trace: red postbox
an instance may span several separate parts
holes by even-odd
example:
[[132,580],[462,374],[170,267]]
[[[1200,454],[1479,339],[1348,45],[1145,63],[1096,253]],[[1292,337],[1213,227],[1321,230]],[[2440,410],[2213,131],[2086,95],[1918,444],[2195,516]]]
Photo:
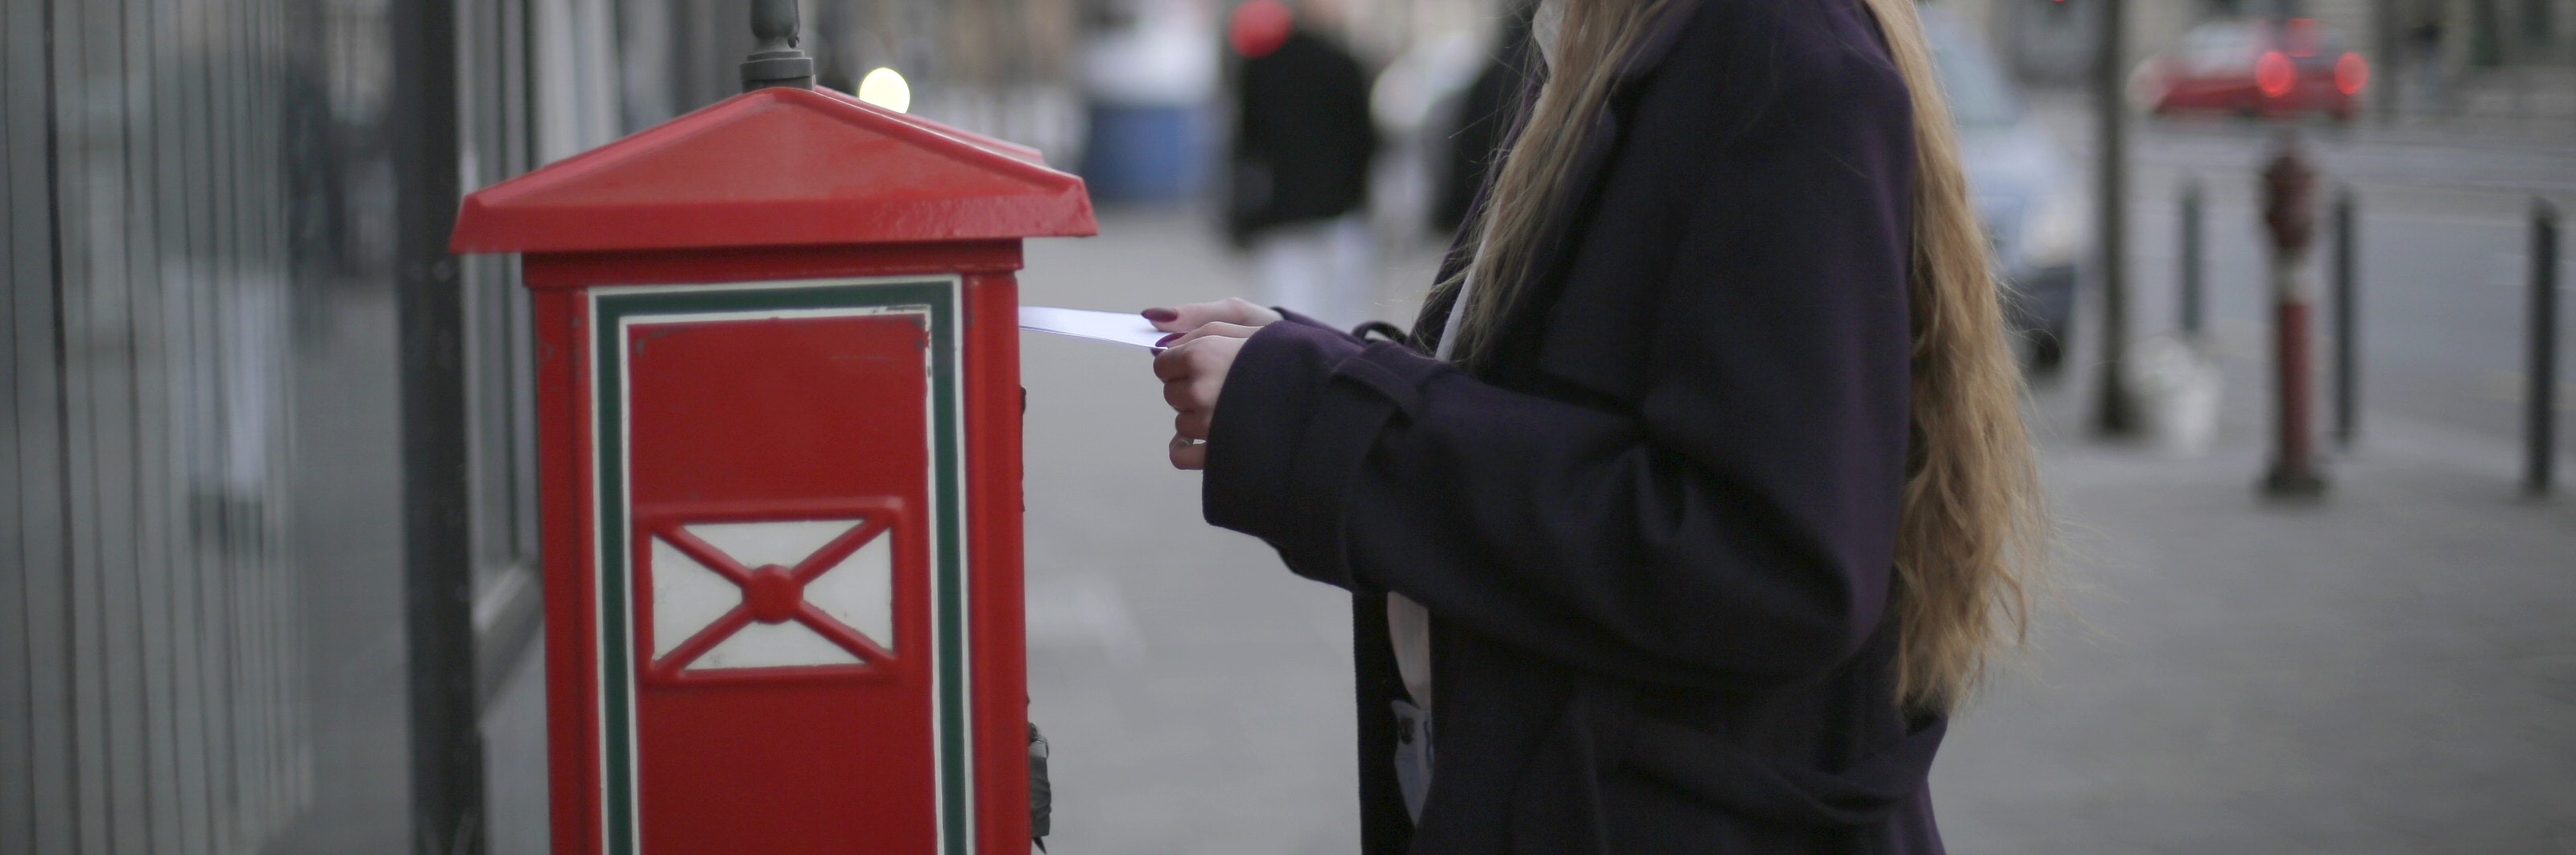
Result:
[[1023,237],[1091,235],[1096,229],[1082,180],[1045,167],[1035,151],[879,108],[834,91],[760,88],[467,197],[452,242],[457,253],[519,252],[533,298],[538,360],[553,846],[557,853],[1023,853],[1029,846],[1016,282]]

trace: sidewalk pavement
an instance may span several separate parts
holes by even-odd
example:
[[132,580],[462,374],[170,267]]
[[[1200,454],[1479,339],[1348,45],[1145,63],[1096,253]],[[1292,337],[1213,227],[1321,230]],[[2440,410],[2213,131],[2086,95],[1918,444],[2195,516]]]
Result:
[[[2438,427],[2374,418],[2359,450],[2331,462],[2334,491],[2317,506],[2266,505],[2252,490],[2265,460],[2261,389],[2230,388],[2217,452],[2195,461],[2088,442],[2078,431],[2082,385],[2040,390],[2046,475],[2066,523],[2067,583],[2024,656],[1957,722],[1932,787],[1953,852],[2576,852],[2576,498],[2533,504],[2514,496],[2511,451]],[[1346,596],[1287,573],[1263,545],[1200,522],[1197,475],[1170,471],[1162,453],[1170,422],[1140,352],[1032,334],[1025,339],[1031,712],[1054,746],[1056,853],[1346,853],[1356,849]],[[1031,242],[1023,284],[1028,303],[1120,309],[1240,292],[1250,279],[1199,217],[1111,210],[1097,239]],[[1385,318],[1406,319],[1434,254],[1414,249],[1393,260]]]
[[1934,776],[1934,795],[1954,852],[2576,852],[2576,589],[2576,504],[2524,501],[2515,493],[2511,450],[2464,441],[2453,431],[2387,420],[2353,452],[2327,461],[2333,491],[2316,505],[2265,503],[2253,488],[2268,462],[2264,391],[2233,389],[2218,451],[2197,461],[2080,441],[2072,389],[2041,399],[2056,439],[2042,464],[2064,525],[2066,584],[2028,655],[2001,675],[1992,691],[1961,716]]
[[[400,420],[395,346],[397,321],[391,288],[368,282],[320,291],[305,308],[325,318],[297,361],[297,555],[305,570],[300,576],[311,764],[315,784],[304,817],[265,850],[270,855],[337,855],[404,851],[411,834],[410,770],[402,544]],[[484,713],[486,816],[488,849],[501,855],[544,853],[548,844],[543,662],[534,650],[505,680]]]

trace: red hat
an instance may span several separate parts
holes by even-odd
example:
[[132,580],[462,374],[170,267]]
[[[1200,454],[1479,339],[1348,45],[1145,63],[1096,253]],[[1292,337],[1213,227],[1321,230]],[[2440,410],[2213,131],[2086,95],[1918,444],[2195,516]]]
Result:
[[1258,58],[1274,52],[1286,42],[1293,28],[1293,15],[1287,7],[1276,0],[1252,0],[1238,7],[1232,19],[1229,39],[1232,47],[1245,58]]

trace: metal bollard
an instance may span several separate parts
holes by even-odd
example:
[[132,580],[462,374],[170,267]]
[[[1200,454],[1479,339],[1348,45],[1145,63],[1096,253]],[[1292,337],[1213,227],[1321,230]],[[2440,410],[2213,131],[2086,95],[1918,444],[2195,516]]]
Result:
[[2350,448],[2357,433],[2358,388],[2358,274],[2356,264],[2356,236],[2355,197],[2349,186],[2339,189],[2335,204],[2333,261],[2335,376],[2334,424],[2333,435],[2339,447]]
[[2276,457],[2261,486],[2265,494],[2279,498],[2309,499],[2323,494],[2327,484],[2315,465],[2313,424],[2314,376],[2311,327],[2315,285],[2303,268],[2314,234],[2314,170],[2307,164],[2295,131],[2283,132],[2279,153],[2264,171],[2265,219],[2273,244],[2271,268],[2275,312],[2276,422]]
[[2546,200],[2534,200],[2530,255],[2532,263],[2529,314],[2529,342],[2528,389],[2526,400],[2528,454],[2524,487],[2526,493],[2537,498],[2552,492],[2555,456],[2555,438],[2557,321],[2558,211]]
[[2200,181],[2195,179],[2186,182],[2181,198],[2179,295],[2180,299],[2180,328],[2187,338],[2197,341],[2203,335],[2205,315],[2204,210],[2204,189]]

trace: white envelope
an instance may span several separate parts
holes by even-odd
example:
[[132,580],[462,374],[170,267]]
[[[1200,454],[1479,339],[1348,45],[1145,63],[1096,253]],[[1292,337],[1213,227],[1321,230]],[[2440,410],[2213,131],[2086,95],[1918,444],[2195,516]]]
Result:
[[1019,324],[1023,329],[1153,349],[1159,341],[1169,334],[1152,326],[1139,315],[1131,312],[1112,312],[1036,306],[1022,306],[1019,310]]

